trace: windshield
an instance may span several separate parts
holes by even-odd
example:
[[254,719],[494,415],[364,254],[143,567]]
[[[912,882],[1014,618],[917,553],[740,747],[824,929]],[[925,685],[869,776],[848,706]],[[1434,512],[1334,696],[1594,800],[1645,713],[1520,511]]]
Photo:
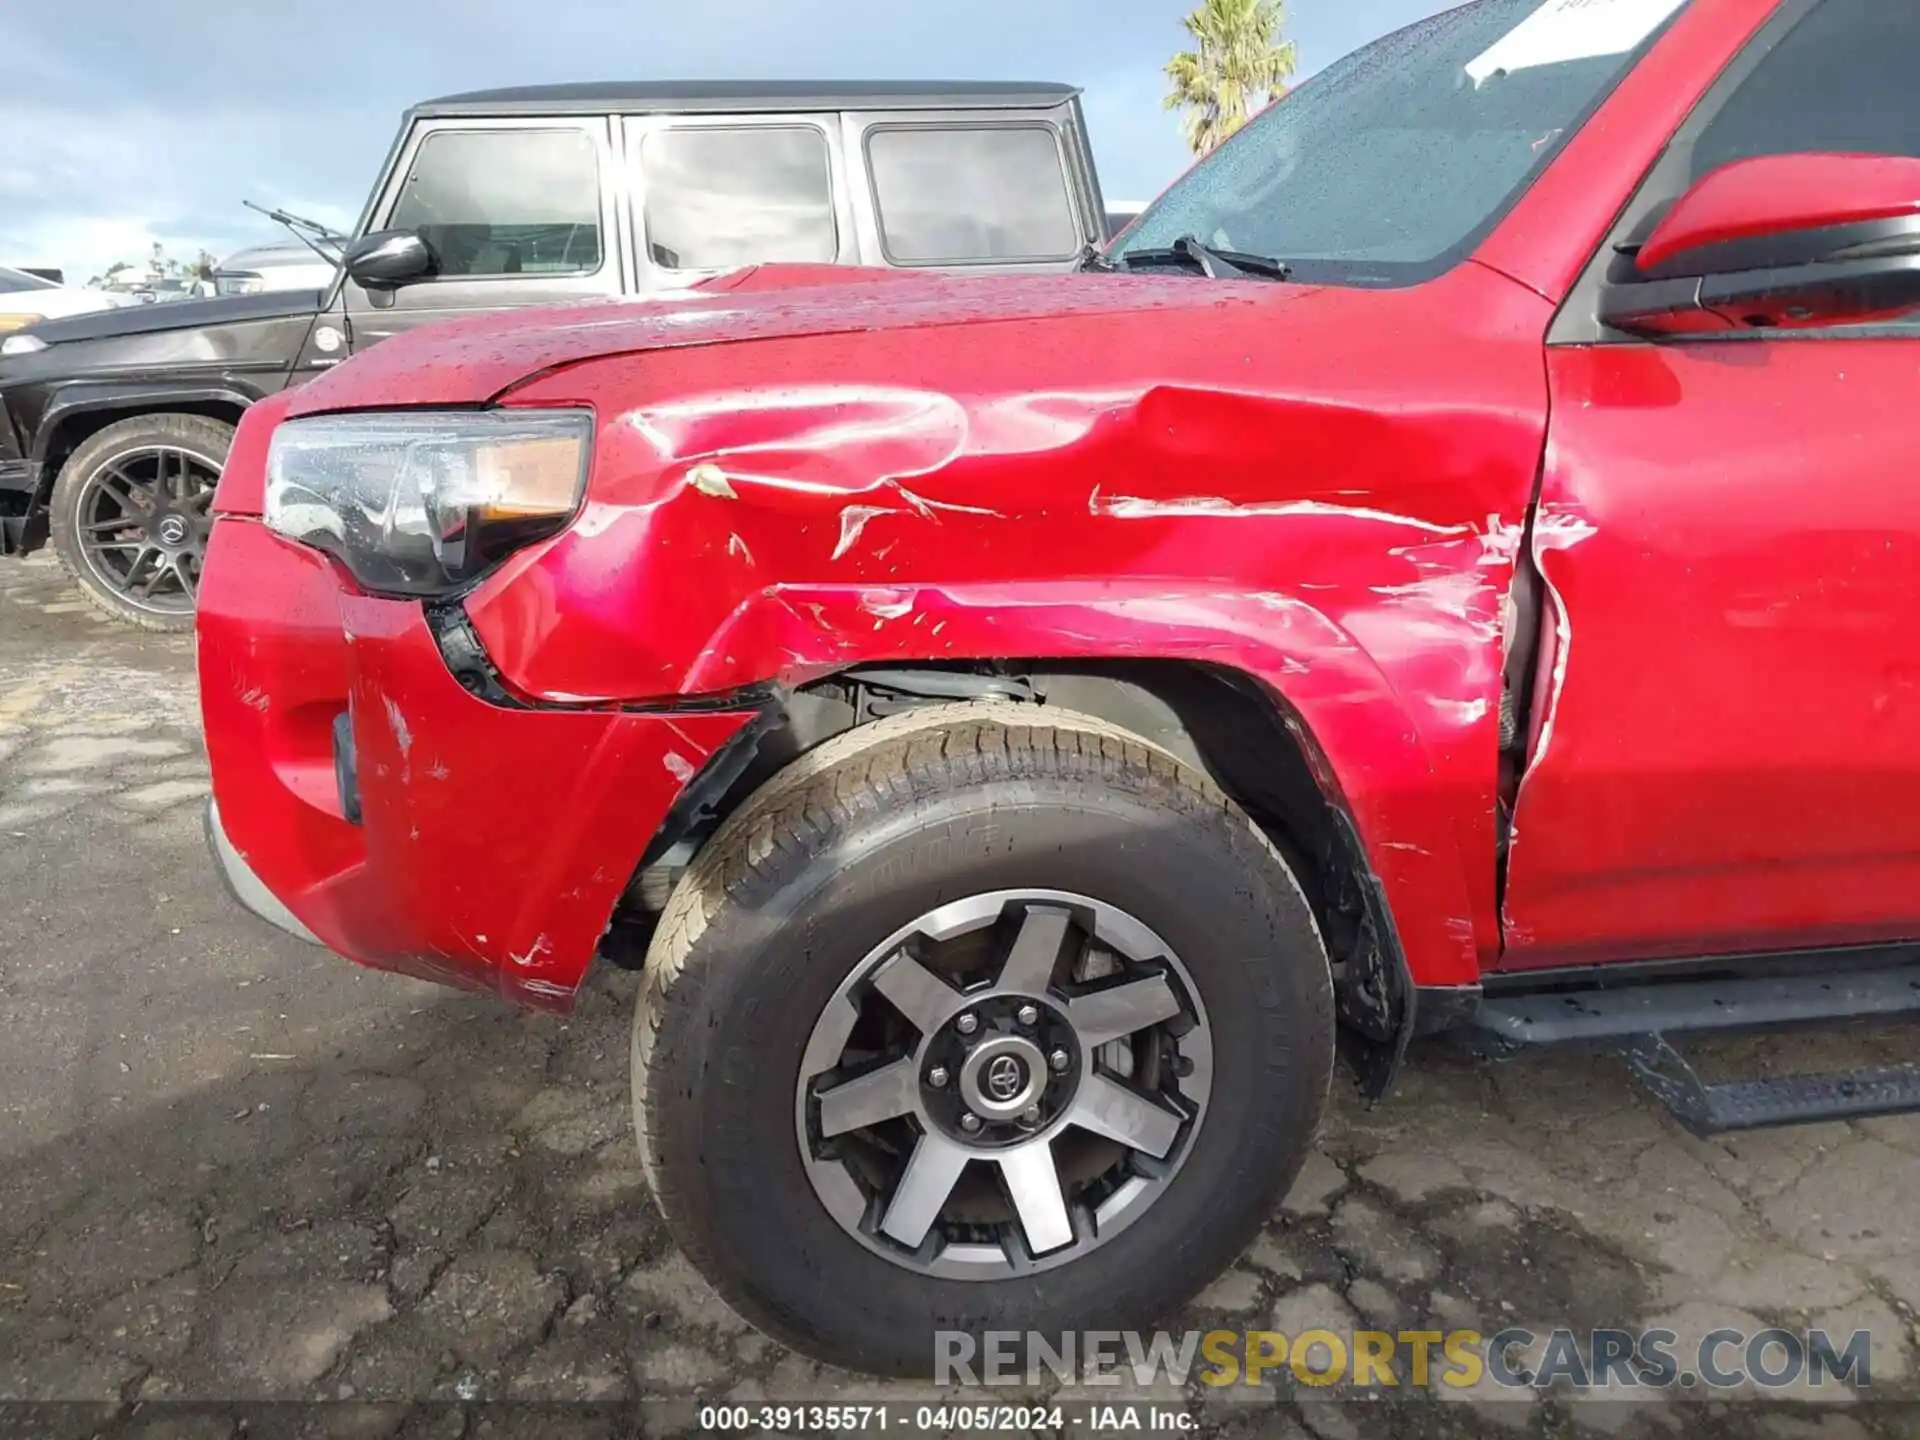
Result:
[[59,286],[40,277],[6,267],[0,265],[0,293],[7,293],[60,288]]
[[1448,269],[1481,239],[1686,0],[1478,0],[1383,38],[1338,62],[1269,108],[1169,189],[1126,234],[1110,258],[1166,247],[1186,235],[1214,248],[1274,257],[1293,265],[1293,279],[1316,283],[1391,285],[1415,283]]

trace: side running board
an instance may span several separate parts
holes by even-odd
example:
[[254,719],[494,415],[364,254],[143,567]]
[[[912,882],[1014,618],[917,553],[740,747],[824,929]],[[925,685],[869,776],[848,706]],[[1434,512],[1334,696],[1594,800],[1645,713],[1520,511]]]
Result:
[[1714,981],[1652,981],[1609,989],[1588,988],[1483,997],[1471,1022],[1484,1047],[1509,1056],[1535,1047],[1568,1044],[1598,1045],[1622,1052],[1637,1079],[1691,1132],[1701,1136],[1767,1127],[1920,1112],[1920,1064],[1866,1069],[1850,1072],[1705,1082],[1669,1038],[1682,1035],[1920,1017],[1920,965],[1906,964],[1881,969]]

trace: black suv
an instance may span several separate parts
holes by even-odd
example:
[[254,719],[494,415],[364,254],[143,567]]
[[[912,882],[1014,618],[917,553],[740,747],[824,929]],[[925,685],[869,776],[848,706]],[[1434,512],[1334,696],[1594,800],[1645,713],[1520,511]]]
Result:
[[567,85],[479,92],[427,102],[408,111],[346,251],[345,270],[326,290],[256,294],[140,307],[41,323],[0,340],[0,555],[30,553],[48,542],[87,596],[113,616],[154,630],[190,628],[212,490],[243,409],[391,334],[432,321],[515,306],[672,290],[741,265],[777,261],[944,268],[1066,269],[1104,237],[1107,223],[1076,89],[1051,83],[787,83]]

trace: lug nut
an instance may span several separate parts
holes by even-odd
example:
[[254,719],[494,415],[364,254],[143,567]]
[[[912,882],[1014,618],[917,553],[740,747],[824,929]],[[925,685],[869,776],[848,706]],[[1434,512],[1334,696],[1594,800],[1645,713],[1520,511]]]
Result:
[[1041,1117],[1040,1107],[1036,1104],[1027,1108],[1022,1114],[1021,1118],[1024,1123],[1030,1125],[1037,1124]]
[[1050,1068],[1058,1074],[1067,1070],[1071,1062],[1068,1052],[1064,1049],[1056,1049],[1049,1056]]
[[975,1015],[968,1013],[960,1015],[956,1022],[956,1028],[961,1035],[972,1035],[977,1030],[979,1022]]
[[970,1134],[977,1132],[981,1128],[982,1122],[980,1117],[970,1112],[966,1112],[961,1115],[959,1122],[961,1129]]
[[945,1067],[936,1066],[927,1073],[927,1083],[934,1088],[943,1088],[948,1083],[949,1075]]
[[1036,1006],[1027,1003],[1018,1009],[1016,1017],[1019,1024],[1024,1027],[1031,1027],[1036,1024],[1039,1017],[1039,1012]]

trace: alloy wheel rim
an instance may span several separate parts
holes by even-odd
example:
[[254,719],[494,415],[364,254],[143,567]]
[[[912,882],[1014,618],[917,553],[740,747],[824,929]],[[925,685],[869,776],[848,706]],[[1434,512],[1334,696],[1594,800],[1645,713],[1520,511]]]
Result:
[[904,1268],[939,1278],[988,1281],[1069,1264],[1114,1238],[1160,1200],[1193,1147],[1212,1091],[1212,1033],[1198,990],[1176,955],[1150,928],[1113,905],[1069,892],[1023,888],[980,894],[937,907],[890,936],[855,965],[816,1021],[799,1069],[795,1119],[801,1159],[816,1196],[841,1228],[870,1250]]
[[210,508],[220,464],[183,447],[148,445],[121,452],[100,462],[84,483],[76,507],[79,549],[90,572],[123,602],[157,615],[190,613],[194,607],[211,517]]

